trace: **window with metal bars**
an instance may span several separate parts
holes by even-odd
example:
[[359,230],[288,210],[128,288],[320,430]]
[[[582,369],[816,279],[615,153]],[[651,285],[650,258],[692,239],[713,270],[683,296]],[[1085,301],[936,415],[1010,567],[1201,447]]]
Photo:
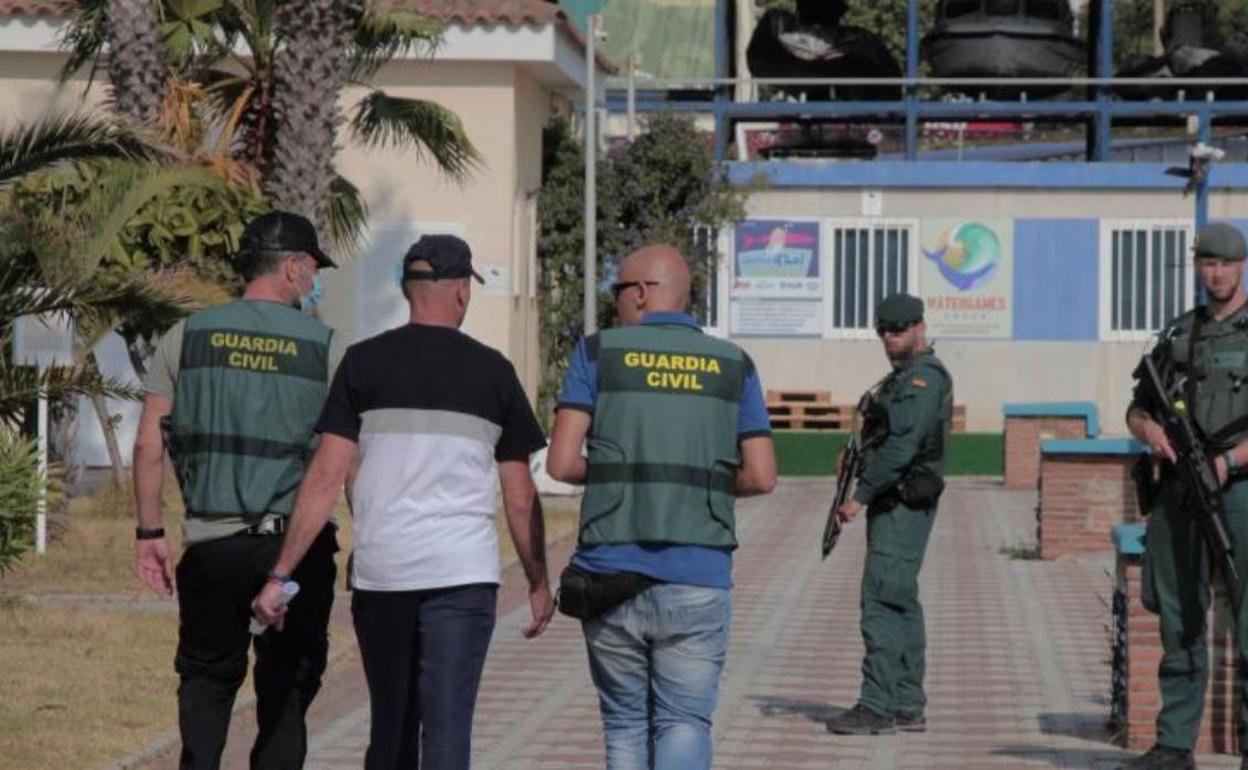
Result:
[[867,336],[874,327],[874,310],[878,301],[891,294],[901,292],[917,293],[917,269],[914,252],[916,229],[913,223],[866,221],[840,222],[832,221],[827,232],[831,233],[831,263],[829,271],[831,280],[826,283],[829,291],[830,323],[829,336]]
[[1103,339],[1133,340],[1147,339],[1163,328],[1172,319],[1190,308],[1194,300],[1194,277],[1190,246],[1192,235],[1192,223],[1183,221],[1103,221],[1101,239],[1101,335]]

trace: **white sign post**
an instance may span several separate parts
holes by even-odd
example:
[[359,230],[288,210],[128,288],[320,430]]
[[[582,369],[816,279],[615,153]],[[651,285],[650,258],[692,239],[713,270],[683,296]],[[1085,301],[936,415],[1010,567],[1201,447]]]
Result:
[[[15,319],[13,329],[13,363],[19,366],[35,366],[41,373],[54,366],[73,366],[74,327],[72,318],[68,314],[58,313],[39,316],[23,316]],[[35,552],[41,555],[46,552],[47,530],[46,512],[48,452],[48,401],[46,393],[40,391],[37,404],[38,468],[42,481],[36,505],[36,523]]]

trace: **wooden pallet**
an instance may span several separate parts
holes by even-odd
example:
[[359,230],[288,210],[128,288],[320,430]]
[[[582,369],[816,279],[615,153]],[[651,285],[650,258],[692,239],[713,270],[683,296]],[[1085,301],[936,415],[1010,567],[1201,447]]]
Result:
[[[823,430],[850,431],[856,428],[856,406],[852,404],[835,404],[831,402],[827,391],[784,391],[768,390],[766,404],[772,428],[778,430]],[[952,417],[951,432],[962,433],[966,431],[966,405],[955,404]]]
[[855,416],[854,409],[849,405],[837,405],[826,402],[814,402],[798,403],[772,402],[767,405],[772,427],[776,429],[837,430],[851,430]]

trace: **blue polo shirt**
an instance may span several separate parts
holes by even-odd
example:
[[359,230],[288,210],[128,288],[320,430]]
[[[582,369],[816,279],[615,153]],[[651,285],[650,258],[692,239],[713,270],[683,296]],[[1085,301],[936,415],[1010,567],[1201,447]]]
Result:
[[[626,543],[628,544],[578,545],[571,562],[583,569],[596,572],[635,572],[665,582],[720,588],[731,588],[732,553],[730,549],[701,546],[652,543]],[[593,415],[597,392],[597,361],[590,356],[584,339],[575,348],[558,402],[558,408],[578,409]],[[757,371],[751,364],[743,386],[738,423],[738,440],[771,434],[770,424]],[[699,325],[691,315],[685,313],[655,312],[646,315],[641,323],[648,326],[684,327],[700,331]]]

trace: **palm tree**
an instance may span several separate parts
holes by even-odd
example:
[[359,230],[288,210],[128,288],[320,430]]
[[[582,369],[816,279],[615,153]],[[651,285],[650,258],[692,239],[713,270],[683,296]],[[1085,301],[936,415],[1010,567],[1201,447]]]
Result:
[[[273,202],[307,212],[315,208],[315,220],[327,223],[334,241],[349,248],[357,241],[367,213],[354,185],[336,172],[333,162],[336,134],[342,119],[336,108],[347,85],[363,85],[369,92],[353,106],[348,124],[352,138],[367,146],[398,146],[429,155],[442,171],[455,180],[463,181],[481,159],[456,115],[435,102],[395,97],[367,83],[387,61],[410,52],[432,53],[442,32],[439,24],[404,8],[369,0],[303,0],[297,3],[262,0],[153,0],[164,57],[172,78],[202,88],[209,98],[199,105],[214,127],[224,154],[253,168]],[[102,63],[104,50],[123,45],[109,19],[109,7],[124,0],[78,0],[62,35],[62,46],[70,52],[62,78]],[[127,39],[141,46],[149,38],[133,35]],[[165,94],[166,86],[147,85]]]
[[[81,336],[91,337],[106,329],[144,319],[168,326],[182,313],[182,301],[164,289],[144,280],[116,277],[89,270],[66,270],[64,264],[56,264],[57,249],[41,247],[48,244],[36,223],[17,215],[10,205],[11,187],[22,178],[76,161],[107,160],[125,164],[151,164],[161,153],[125,128],[95,118],[69,115],[53,117],[0,134],[0,252],[0,339],[8,340],[14,319],[27,315],[67,314],[75,320]],[[0,352],[0,430],[11,430],[39,396],[55,400],[84,394],[101,406],[105,397],[137,398],[140,394],[132,386],[101,377],[93,359],[86,355],[77,366],[37,371],[31,368],[12,366]],[[73,227],[56,212],[57,224],[42,231],[63,233]]]

